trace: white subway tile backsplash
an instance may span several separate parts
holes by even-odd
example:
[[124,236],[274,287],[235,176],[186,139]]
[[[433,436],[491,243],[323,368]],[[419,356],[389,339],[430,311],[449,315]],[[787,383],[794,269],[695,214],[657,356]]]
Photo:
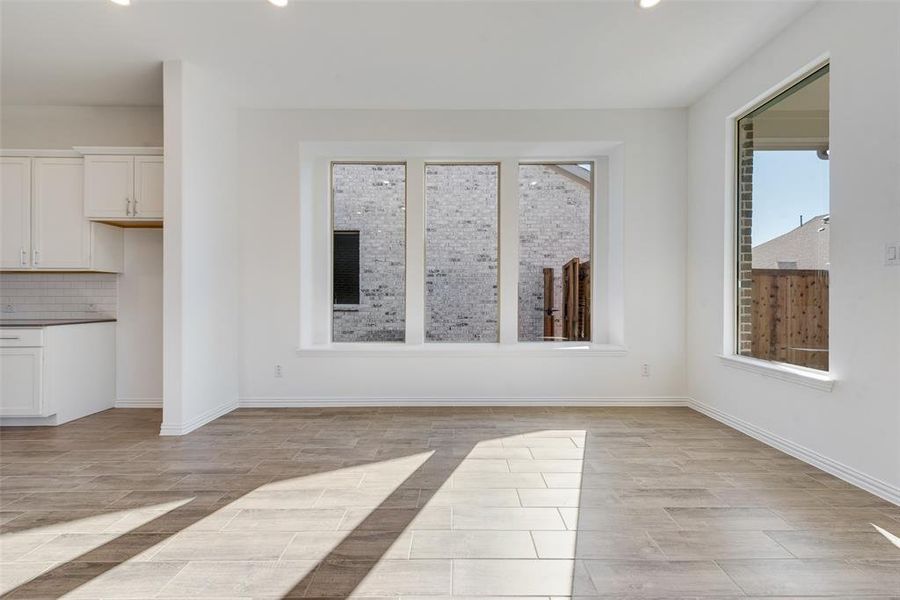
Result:
[[0,273],[0,317],[26,319],[32,318],[41,319],[91,318],[95,317],[116,318],[118,295],[118,277],[114,274],[90,273]]

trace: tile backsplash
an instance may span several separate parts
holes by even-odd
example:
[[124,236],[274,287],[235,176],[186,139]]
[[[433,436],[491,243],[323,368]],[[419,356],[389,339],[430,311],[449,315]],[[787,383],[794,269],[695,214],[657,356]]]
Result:
[[115,318],[117,309],[117,275],[101,273],[2,273],[0,280],[0,318],[17,319],[55,319],[107,317]]

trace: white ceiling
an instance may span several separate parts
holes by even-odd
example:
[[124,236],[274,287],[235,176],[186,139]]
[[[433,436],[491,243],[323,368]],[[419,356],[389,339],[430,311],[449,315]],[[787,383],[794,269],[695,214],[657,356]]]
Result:
[[687,106],[814,3],[809,0],[666,0],[654,10],[639,10],[633,0],[533,1],[415,1],[405,2],[295,1],[281,10],[262,0],[220,0],[216,1],[134,0],[127,9],[105,0],[2,0],[1,100],[5,104],[105,105],[159,105],[162,101],[161,60],[179,58],[220,71],[230,81],[241,106],[313,108],[548,108],[634,108]]

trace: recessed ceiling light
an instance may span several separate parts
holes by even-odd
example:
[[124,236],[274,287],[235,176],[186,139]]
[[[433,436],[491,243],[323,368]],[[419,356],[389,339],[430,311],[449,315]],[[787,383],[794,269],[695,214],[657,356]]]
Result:
[[652,8],[658,5],[662,0],[637,0],[637,5],[641,8],[647,9]]
[[121,6],[129,6],[130,4],[130,0],[110,0],[114,3]]
[[267,0],[273,5],[279,7],[283,7],[287,6],[288,2],[288,0]]

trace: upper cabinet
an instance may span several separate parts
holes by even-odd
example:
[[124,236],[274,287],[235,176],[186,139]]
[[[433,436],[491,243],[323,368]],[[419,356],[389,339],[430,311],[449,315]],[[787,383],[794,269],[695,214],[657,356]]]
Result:
[[163,157],[157,156],[98,155],[85,155],[84,163],[85,171],[84,183],[85,217],[94,220],[108,221],[125,224],[131,222],[161,221],[163,217]]
[[84,160],[80,158],[58,157],[33,158],[21,157],[2,157],[0,161],[2,168],[2,187],[0,191],[0,231],[3,240],[0,246],[0,267],[4,270],[29,271],[33,270],[122,272],[123,264],[123,236],[121,228],[101,223],[92,223],[84,217]]
[[72,150],[2,150],[0,157],[0,270],[9,271],[82,271],[121,272],[123,268],[124,227],[161,227],[163,217],[163,188],[164,162],[161,148],[76,147]]
[[131,217],[131,208],[134,198],[134,158],[130,156],[85,156],[84,201],[85,216],[89,218],[111,218],[122,219]]
[[134,217],[159,219],[163,219],[164,175],[164,162],[162,156],[137,156],[134,159],[135,203],[132,208]]
[[33,160],[32,219],[32,266],[56,269],[78,269],[90,263],[90,223],[83,217],[83,160],[76,158],[39,158]]
[[0,268],[5,269],[28,267],[31,261],[31,159],[18,157],[1,157],[0,162]]

